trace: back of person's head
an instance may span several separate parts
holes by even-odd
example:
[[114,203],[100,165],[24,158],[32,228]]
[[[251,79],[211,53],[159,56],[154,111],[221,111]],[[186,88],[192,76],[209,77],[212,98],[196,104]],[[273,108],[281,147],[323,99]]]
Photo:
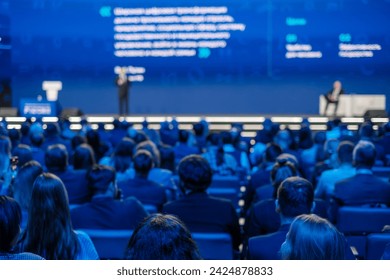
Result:
[[68,161],[68,153],[65,146],[62,144],[53,144],[55,145],[50,145],[47,149],[45,153],[45,164],[47,168],[50,172],[60,171],[64,171],[67,169]]
[[188,131],[186,130],[179,130],[179,142],[182,143],[186,144],[188,142],[189,136],[190,135]]
[[338,231],[336,227],[327,220],[313,214],[309,215],[305,214],[297,217],[291,225],[285,241],[281,247],[281,253],[282,259],[295,260],[344,260],[346,242],[344,236]]
[[33,157],[32,152],[30,146],[24,144],[20,144],[13,150],[12,154],[13,156],[17,156],[18,158],[18,164],[17,164],[19,168],[23,165],[29,161],[33,160]]
[[170,215],[156,214],[152,214],[138,225],[130,239],[128,244],[125,258],[129,260],[196,260],[201,259],[197,246],[191,236],[190,232],[178,217]]
[[214,146],[218,146],[220,142],[220,135],[216,133],[213,132],[208,135],[207,134],[206,140],[209,144],[210,145]]
[[21,124],[21,128],[20,131],[22,136],[28,136],[31,124],[27,121],[26,121]]
[[370,169],[374,166],[376,157],[376,149],[373,143],[369,141],[361,140],[360,140],[355,147],[353,151],[353,162],[356,168],[366,168]]
[[135,146],[135,143],[131,138],[125,137],[117,144],[113,154],[114,166],[117,172],[124,172],[129,168],[131,167],[131,164]]
[[162,144],[158,147],[160,154],[160,166],[161,168],[169,170],[173,172],[175,171],[175,155],[174,150],[171,146],[163,144]]
[[212,171],[211,167],[209,163],[206,159],[199,155],[190,155],[185,157],[179,162],[178,169],[178,174],[183,188],[191,191],[198,192],[205,191],[210,185],[212,181]]
[[20,229],[20,225],[22,217],[21,213],[21,209],[17,201],[10,197],[4,195],[0,195],[0,252],[10,252],[15,244],[19,235]]
[[274,143],[278,144],[281,147],[283,151],[285,151],[290,148],[290,146],[292,142],[292,136],[289,130],[285,129],[277,132],[274,138]]
[[73,155],[73,166],[75,170],[82,169],[87,170],[91,168],[96,164],[94,152],[91,146],[85,143],[83,143],[76,148]]
[[56,136],[60,134],[60,128],[58,124],[56,123],[48,123],[46,128],[45,131],[46,136],[50,137],[51,136]]
[[11,143],[10,139],[6,136],[1,135],[0,138],[0,177],[2,177],[5,172],[7,172],[9,165],[11,154]]
[[139,143],[136,147],[136,151],[142,150],[146,150],[150,152],[152,156],[154,164],[154,167],[160,167],[160,153],[155,143],[149,140]]
[[311,131],[310,127],[305,125],[304,127],[303,125],[299,131],[299,148],[304,149],[308,149],[312,147],[313,145],[312,131]]
[[328,158],[334,154],[335,154],[337,153],[337,149],[339,144],[339,140],[337,139],[333,138],[326,140],[326,141],[324,145],[324,151],[325,153]]
[[84,136],[80,135],[75,135],[71,140],[71,145],[73,150],[74,150],[80,145],[84,143],[87,143],[87,139]]
[[19,169],[17,174],[12,185],[12,192],[15,199],[20,205],[23,210],[28,210],[30,202],[31,195],[34,182],[37,177],[43,173],[42,165],[36,161],[33,160],[26,163]]
[[266,147],[264,157],[264,161],[267,162],[273,163],[275,162],[277,157],[282,154],[282,148],[278,145],[274,143],[268,143]]
[[109,166],[101,165],[96,165],[88,172],[87,177],[89,185],[94,195],[99,194],[105,194],[110,187],[113,191],[115,189],[112,194],[114,197],[116,189],[115,184],[116,173],[115,169]]
[[223,144],[231,144],[233,143],[233,139],[231,133],[227,131],[224,131],[220,133],[221,137],[221,140]]
[[146,133],[143,131],[134,131],[136,132],[133,137],[132,139],[136,142],[134,143],[137,144],[145,141],[150,140]]
[[194,132],[196,136],[203,136],[204,130],[205,129],[203,124],[200,122],[195,124],[194,123],[193,128]]
[[326,132],[322,131],[319,131],[314,134],[314,142],[315,144],[324,145],[324,144],[326,140]]
[[43,143],[45,139],[43,133],[30,133],[29,136],[30,141],[32,146],[36,147],[40,147]]
[[24,243],[25,247],[25,251],[31,252],[50,260],[59,259],[74,259],[77,254],[79,246],[77,238],[72,227],[70,216],[67,192],[63,183],[60,178],[50,173],[43,173],[37,177],[33,185],[30,205],[28,213],[28,221],[26,229]]
[[154,164],[152,156],[150,152],[142,149],[137,151],[133,158],[134,166],[134,167],[136,174],[141,175],[144,177],[147,177],[150,171],[154,166]]
[[282,182],[278,189],[277,196],[277,211],[283,216],[288,218],[292,218],[302,214],[307,214],[311,213],[313,207],[314,195],[314,190],[312,184],[307,180],[303,178],[299,177],[289,177]]
[[337,150],[338,156],[340,163],[352,163],[353,156],[354,144],[350,141],[341,141],[339,145]]
[[270,173],[272,185],[274,186],[274,193],[273,195],[276,199],[277,191],[281,183],[286,179],[290,177],[293,177],[298,175],[297,169],[295,168],[294,164],[289,161],[285,158],[278,158],[275,163]]
[[373,137],[374,135],[374,131],[372,123],[368,122],[366,122],[362,124],[359,131],[360,138],[369,139]]

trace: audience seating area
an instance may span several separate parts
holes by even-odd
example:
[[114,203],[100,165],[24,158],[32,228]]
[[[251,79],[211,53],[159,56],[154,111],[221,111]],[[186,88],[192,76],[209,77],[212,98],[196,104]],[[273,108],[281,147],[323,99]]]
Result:
[[[231,235],[226,232],[192,232],[192,237],[197,244],[203,259],[246,259],[245,252],[248,238],[245,233],[245,219],[253,202],[247,198],[249,187],[259,187],[272,183],[268,174],[266,178],[267,184],[253,186],[251,179],[254,173],[261,169],[271,171],[274,161],[267,166],[265,152],[271,142],[281,146],[282,152],[294,155],[300,165],[311,170],[313,175],[306,178],[316,188],[323,171],[337,168],[335,152],[333,156],[324,148],[327,140],[350,141],[355,145],[361,140],[368,140],[375,145],[377,153],[376,161],[371,173],[389,183],[390,173],[390,124],[388,118],[379,118],[367,119],[356,117],[333,119],[325,117],[276,117],[241,116],[235,117],[212,116],[208,117],[190,116],[167,117],[163,116],[133,116],[129,117],[99,116],[85,116],[83,117],[70,117],[65,120],[54,118],[35,119],[0,117],[0,134],[9,137],[11,145],[10,153],[6,160],[15,155],[16,148],[22,144],[27,145],[29,150],[47,151],[46,139],[61,139],[61,143],[67,143],[67,149],[69,154],[68,165],[72,169],[75,163],[73,157],[76,147],[82,143],[89,144],[95,155],[96,163],[110,164],[114,168],[118,168],[115,163],[116,149],[124,137],[131,139],[135,151],[136,145],[148,139],[155,143],[159,153],[159,167],[155,162],[153,167],[165,170],[170,176],[171,185],[165,185],[157,181],[168,193],[167,202],[179,199],[184,195],[179,187],[179,176],[177,172],[177,154],[175,149],[181,141],[179,132],[183,130],[188,131],[190,136],[182,144],[198,149],[198,154],[207,158],[214,173],[207,193],[211,196],[230,200],[236,210],[240,225],[243,240],[239,252],[235,252]],[[381,259],[386,244],[390,243],[390,233],[382,233],[382,229],[390,223],[390,200],[387,205],[382,203],[380,207],[343,206],[338,209],[336,227],[344,234],[358,259]],[[91,229],[75,228],[88,234],[96,248],[100,259],[123,259],[127,244],[135,228],[120,230],[110,229]],[[133,150],[128,158],[129,165],[126,171],[115,171],[126,180],[134,178]],[[160,212],[160,206],[150,203],[141,203],[148,214]],[[236,170],[221,170],[222,166],[227,165],[225,155],[234,159]],[[223,164],[212,162],[205,154],[211,150],[216,158],[221,152]],[[316,197],[325,217],[329,202]],[[35,144],[31,138],[36,133],[42,136],[42,143]],[[285,140],[278,136],[281,131],[288,132],[289,138]],[[314,152],[313,161],[302,155],[310,151]],[[2,194],[12,195],[12,191],[4,187],[0,189]],[[76,208],[84,203],[71,204],[71,209]],[[52,132],[47,129],[52,126],[60,130]],[[40,163],[47,172],[44,158]],[[24,161],[23,154],[19,154],[19,162]],[[30,157],[36,160],[35,156]]]

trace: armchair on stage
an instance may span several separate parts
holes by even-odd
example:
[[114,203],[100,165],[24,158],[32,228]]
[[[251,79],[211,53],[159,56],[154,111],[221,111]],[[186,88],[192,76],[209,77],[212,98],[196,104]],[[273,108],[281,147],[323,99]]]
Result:
[[[366,112],[370,110],[386,111],[386,96],[383,94],[353,94],[346,94],[340,95],[339,100],[338,110],[336,115],[345,117],[364,116]],[[328,111],[329,112],[324,112],[326,103],[325,97],[322,94],[319,99],[319,111],[320,115],[329,115],[333,112],[333,108],[329,108],[336,105],[334,104],[329,104]]]
[[61,115],[61,107],[58,101],[58,91],[62,90],[62,81],[44,81],[42,84],[42,88],[46,93],[46,98],[43,98],[39,95],[38,98],[21,98],[19,105],[19,115],[25,117],[53,117]]

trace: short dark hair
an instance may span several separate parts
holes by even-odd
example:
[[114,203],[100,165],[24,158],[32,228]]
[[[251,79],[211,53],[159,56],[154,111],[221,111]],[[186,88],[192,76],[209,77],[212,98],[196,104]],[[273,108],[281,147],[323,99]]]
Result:
[[21,213],[21,209],[18,203],[12,198],[1,194],[0,199],[0,231],[1,235],[0,242],[0,252],[10,252],[13,246],[13,242],[18,235],[20,231],[20,225],[22,217]]
[[87,177],[89,183],[89,187],[91,188],[94,193],[99,192],[106,192],[108,188],[111,183],[115,182],[116,174],[116,173],[115,169],[109,166],[101,165],[96,165],[88,172]]
[[178,218],[172,215],[152,214],[143,220],[134,231],[134,232],[129,241],[125,258],[131,260],[194,260],[201,259],[196,243],[192,239],[191,234],[182,221]]
[[73,166],[75,170],[82,169],[89,169],[93,166],[94,166],[96,162],[95,160],[95,156],[94,152],[92,148],[89,144],[83,143],[76,148],[73,155]]
[[207,189],[210,185],[212,181],[212,170],[209,163],[206,159],[199,155],[190,155],[185,157],[179,162],[178,169],[178,174],[181,182],[184,184],[184,188],[189,190],[196,191],[203,191]]
[[20,144],[13,150],[12,154],[13,156],[17,156],[18,158],[18,167],[20,167],[29,161],[33,160],[33,155],[30,146],[29,146],[25,144]]
[[282,154],[282,148],[278,145],[274,143],[268,143],[265,150],[264,160],[267,162],[275,162],[277,157]]
[[187,143],[187,142],[189,138],[189,132],[185,130],[179,130],[179,142],[183,143]]
[[303,178],[295,176],[296,177],[290,177],[284,180],[281,184],[278,190],[277,195],[280,211],[283,216],[292,218],[302,214],[310,214],[313,205],[314,195],[314,190],[312,184],[307,180]]
[[339,161],[342,163],[352,163],[352,157],[354,148],[354,144],[350,141],[343,141],[341,142],[340,142],[337,150],[338,156]]
[[272,184],[274,187],[274,195],[273,193],[274,198],[276,198],[278,189],[280,185],[286,178],[296,176],[298,175],[298,172],[293,163],[291,162],[286,158],[278,158],[271,171],[270,175]]
[[53,144],[55,145],[50,145],[47,149],[45,155],[45,164],[47,168],[50,172],[58,171],[62,171],[66,170],[68,163],[68,153],[65,146],[62,144]]
[[141,174],[147,176],[150,171],[153,167],[153,159],[151,154],[149,151],[140,149],[142,150],[137,151],[133,158],[134,166],[136,173]]
[[353,159],[354,165],[358,168],[367,168],[371,169],[374,166],[376,157],[376,149],[373,143],[369,141],[361,140],[360,140],[353,150]]

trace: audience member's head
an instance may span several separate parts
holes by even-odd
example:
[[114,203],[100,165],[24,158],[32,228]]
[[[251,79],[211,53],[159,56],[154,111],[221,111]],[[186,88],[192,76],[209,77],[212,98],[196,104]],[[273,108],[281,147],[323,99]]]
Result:
[[130,138],[126,137],[124,137],[117,145],[113,154],[114,167],[117,172],[124,172],[131,167],[132,159],[135,146],[135,142]]
[[290,219],[302,214],[310,214],[313,208],[314,194],[314,190],[312,184],[307,180],[303,178],[299,177],[289,177],[282,182],[278,189],[277,196],[276,206],[276,210],[282,217],[286,219]]
[[190,135],[188,131],[186,130],[179,130],[179,142],[185,144],[189,143],[188,142],[189,137]]
[[185,157],[179,162],[178,169],[178,173],[180,181],[181,188],[185,188],[183,189],[195,192],[201,192],[206,190],[210,185],[212,181],[212,170],[209,163],[206,159],[199,155],[190,155]]
[[290,145],[292,144],[293,140],[291,135],[289,131],[285,129],[286,130],[281,130],[277,132],[274,138],[274,143],[280,146],[284,152],[285,152],[290,149]]
[[264,155],[264,161],[270,163],[275,163],[277,157],[283,153],[282,148],[278,145],[274,143],[270,143],[268,144],[267,144]]
[[173,149],[171,146],[163,144],[162,144],[158,147],[160,154],[160,168],[166,169],[171,171],[174,172],[175,170],[175,154]]
[[68,153],[65,146],[62,144],[53,144],[55,145],[50,145],[47,149],[45,155],[45,164],[49,172],[59,172],[64,171],[67,169],[68,163]]
[[80,145],[84,143],[87,143],[87,139],[84,136],[80,135],[75,135],[71,140],[72,151],[73,150],[74,150]]
[[348,164],[352,164],[353,159],[353,155],[354,145],[352,142],[348,141],[341,141],[339,145],[337,150],[338,156],[338,160],[339,160],[341,164],[347,163]]
[[33,160],[33,157],[32,152],[30,146],[24,144],[20,144],[13,150],[12,154],[13,156],[17,156],[18,158],[18,163],[17,165],[19,168],[29,161]]
[[56,123],[48,123],[46,128],[45,131],[46,136],[49,137],[58,136],[60,133],[60,126]]
[[17,202],[18,202],[22,209],[27,211],[29,207],[32,190],[34,182],[37,177],[43,173],[42,165],[36,161],[30,161],[25,164],[19,169],[17,174],[12,185],[12,190],[13,196]]
[[356,168],[370,169],[374,166],[376,157],[376,149],[373,143],[369,141],[362,140],[358,142],[353,151],[353,161]]
[[0,179],[7,171],[9,166],[11,155],[11,144],[10,139],[6,136],[0,136]]
[[21,209],[17,201],[10,197],[1,194],[0,199],[0,252],[5,252],[7,253],[11,252],[17,241],[20,231],[20,225],[22,217],[21,213]]
[[153,158],[150,152],[142,149],[137,151],[133,158],[134,165],[134,169],[136,173],[136,175],[140,177],[147,178],[150,171],[154,166]]
[[91,146],[85,143],[83,143],[76,148],[73,155],[73,168],[76,170],[80,169],[87,170],[88,170],[94,166],[96,162],[94,152]]
[[286,179],[290,177],[293,177],[298,175],[298,173],[294,165],[289,161],[285,158],[278,158],[272,169],[270,174],[271,178],[272,185],[274,186],[274,195],[273,193],[274,198],[276,198],[278,189],[281,183]]
[[24,251],[31,252],[50,260],[64,259],[75,259],[79,249],[79,245],[77,237],[72,227],[69,209],[67,192],[63,183],[58,177],[50,173],[43,173],[37,177],[34,183],[31,198],[30,206],[28,216],[28,222],[23,241]]
[[94,196],[98,195],[102,195],[112,197],[117,197],[116,176],[116,172],[114,168],[108,166],[102,165],[96,165],[88,172],[87,179],[88,177],[89,186],[92,191]]
[[191,234],[184,224],[176,217],[171,215],[153,214],[146,218],[143,222],[138,225],[130,239],[127,248],[126,259],[131,260],[196,260],[201,259],[197,246],[191,236]]
[[160,167],[160,153],[156,145],[156,144],[149,140],[148,141],[144,141],[136,145],[136,151],[138,151],[142,149],[150,152],[152,156],[154,164],[154,167]]
[[313,214],[305,214],[297,217],[291,225],[285,241],[281,247],[281,253],[282,259],[293,260],[343,260],[345,252],[345,237],[337,230],[335,226],[325,219]]

